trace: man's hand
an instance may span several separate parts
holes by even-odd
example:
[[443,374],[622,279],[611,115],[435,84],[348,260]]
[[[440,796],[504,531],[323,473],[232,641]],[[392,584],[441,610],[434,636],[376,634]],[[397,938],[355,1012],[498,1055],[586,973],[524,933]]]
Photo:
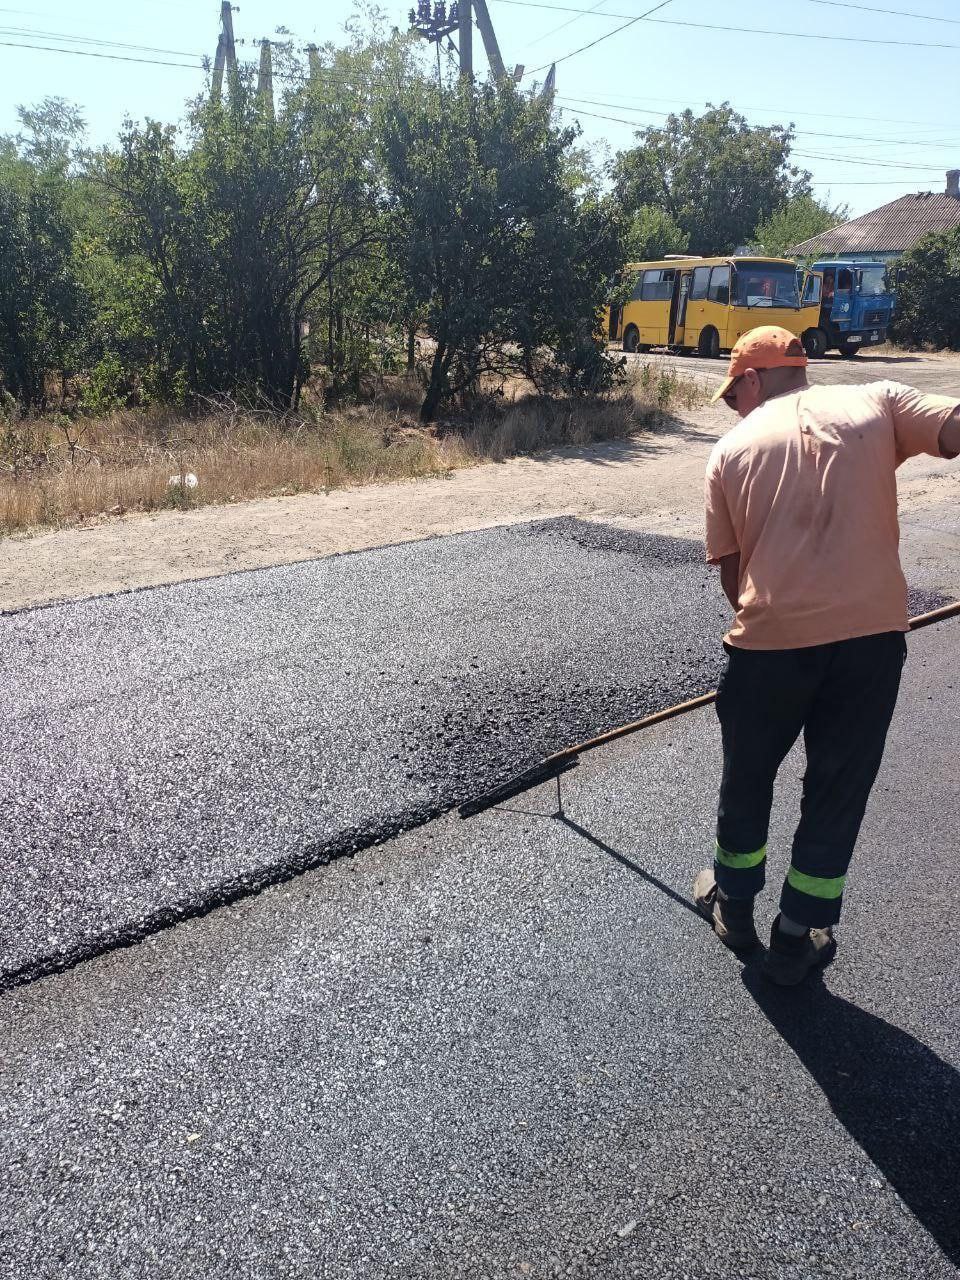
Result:
[[945,458],[952,459],[960,455],[960,409],[956,409],[944,425],[939,434],[939,445],[941,455]]
[[719,565],[722,589],[735,613],[739,608],[740,552],[720,558]]

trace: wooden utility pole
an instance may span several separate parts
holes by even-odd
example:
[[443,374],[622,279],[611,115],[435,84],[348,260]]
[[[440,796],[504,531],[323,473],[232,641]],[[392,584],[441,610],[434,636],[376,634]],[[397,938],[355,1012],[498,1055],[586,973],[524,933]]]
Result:
[[472,0],[476,14],[477,24],[482,38],[488,61],[495,80],[499,83],[508,79],[491,19],[487,7],[486,0]]
[[269,117],[274,119],[274,105],[272,71],[272,45],[270,39],[261,39],[260,61],[257,92]]
[[235,42],[232,19],[232,7],[228,0],[223,0],[221,7],[221,27],[214,64],[212,95],[215,99],[221,98],[224,68],[228,70],[228,84],[232,93],[235,88],[235,79],[238,73]]
[[473,17],[472,12],[472,0],[460,0],[458,11],[459,35],[459,62],[461,79],[471,80],[473,75],[472,40]]

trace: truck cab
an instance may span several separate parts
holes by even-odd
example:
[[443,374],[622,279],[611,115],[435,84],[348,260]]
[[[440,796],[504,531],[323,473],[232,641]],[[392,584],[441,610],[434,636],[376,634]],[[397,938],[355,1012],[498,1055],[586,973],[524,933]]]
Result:
[[[812,263],[807,281],[807,291],[816,289],[815,280],[820,279],[820,309],[819,322],[804,333],[803,338],[808,355],[818,356],[836,348],[844,358],[854,358],[864,346],[879,345],[885,341],[894,306],[894,296],[889,288],[886,265],[880,261],[854,262],[838,260],[826,260]],[[805,305],[814,300],[811,291],[804,296]]]

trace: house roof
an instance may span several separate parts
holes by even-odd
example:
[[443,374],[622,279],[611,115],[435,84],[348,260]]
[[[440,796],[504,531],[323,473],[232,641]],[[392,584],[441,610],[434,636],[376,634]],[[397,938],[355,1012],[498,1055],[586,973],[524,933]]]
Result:
[[944,232],[960,227],[960,197],[942,192],[922,192],[901,197],[872,211],[794,246],[789,252],[799,256],[822,256],[841,253],[902,253],[914,248],[923,237],[933,232]]

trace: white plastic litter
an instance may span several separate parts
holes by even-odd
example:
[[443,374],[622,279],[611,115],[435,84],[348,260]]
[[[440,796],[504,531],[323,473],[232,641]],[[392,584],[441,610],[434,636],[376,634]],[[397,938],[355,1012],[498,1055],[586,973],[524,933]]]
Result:
[[168,483],[168,487],[181,486],[185,488],[192,489],[196,488],[199,482],[197,476],[193,473],[179,473],[170,477]]

